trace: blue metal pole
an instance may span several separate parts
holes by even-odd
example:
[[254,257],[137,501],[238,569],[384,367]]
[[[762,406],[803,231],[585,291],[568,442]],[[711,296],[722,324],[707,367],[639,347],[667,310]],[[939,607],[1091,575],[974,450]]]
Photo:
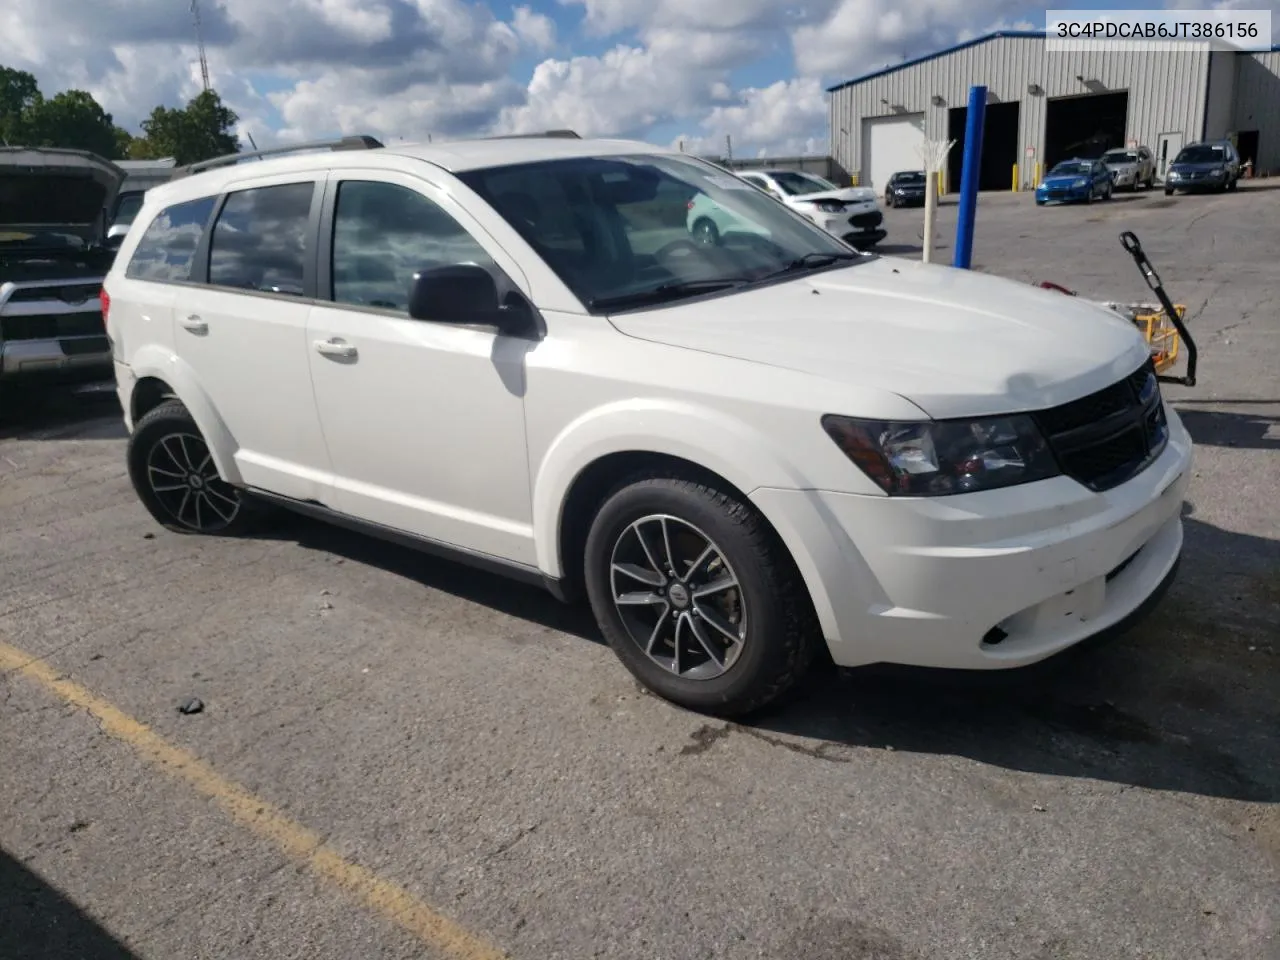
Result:
[[987,86],[972,86],[967,107],[966,126],[956,239],[953,266],[969,270],[971,262],[979,182],[987,91]]

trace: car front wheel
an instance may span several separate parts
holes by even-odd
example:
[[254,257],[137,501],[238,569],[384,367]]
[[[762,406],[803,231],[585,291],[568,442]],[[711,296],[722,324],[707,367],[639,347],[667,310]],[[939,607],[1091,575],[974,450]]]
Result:
[[259,507],[220,476],[207,443],[186,407],[179,400],[168,400],[141,417],[128,441],[127,463],[130,479],[141,502],[157,522],[174,532],[232,536],[246,532],[260,515]]
[[817,637],[815,617],[797,570],[776,535],[756,510],[736,496],[694,481],[665,477],[641,477],[621,486],[602,504],[591,525],[585,549],[585,581],[592,609],[607,640],[621,661],[645,687],[690,710],[735,717],[758,710],[792,690],[811,664]]

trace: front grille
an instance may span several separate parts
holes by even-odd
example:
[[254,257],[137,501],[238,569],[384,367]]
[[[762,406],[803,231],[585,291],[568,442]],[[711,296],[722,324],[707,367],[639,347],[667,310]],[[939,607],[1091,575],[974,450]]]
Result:
[[1037,413],[1036,419],[1064,473],[1092,490],[1101,492],[1123,484],[1143,470],[1163,451],[1168,439],[1168,427],[1153,363],[1149,359],[1139,370],[1112,385],[1083,398]]
[[100,310],[73,313],[34,315],[0,316],[0,341],[37,340],[49,340],[67,337],[88,336],[103,336],[105,332],[104,324]]
[[867,213],[857,214],[850,218],[851,225],[857,228],[864,229],[873,228],[879,225],[883,219],[882,212],[876,211]]

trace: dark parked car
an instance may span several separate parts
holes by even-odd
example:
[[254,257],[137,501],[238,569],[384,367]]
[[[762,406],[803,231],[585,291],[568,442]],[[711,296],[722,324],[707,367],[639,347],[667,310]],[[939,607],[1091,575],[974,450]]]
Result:
[[902,171],[892,174],[885,188],[885,202],[887,206],[892,207],[923,204],[925,202],[926,176],[923,171]]
[[1239,154],[1229,140],[1196,143],[1189,145],[1180,151],[1170,166],[1165,179],[1165,195],[1170,195],[1176,190],[1211,190],[1218,191],[1235,190],[1241,174],[1241,162]]

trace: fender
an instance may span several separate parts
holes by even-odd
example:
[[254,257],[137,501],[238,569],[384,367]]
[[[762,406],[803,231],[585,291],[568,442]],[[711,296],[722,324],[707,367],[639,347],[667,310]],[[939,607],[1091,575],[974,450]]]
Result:
[[220,476],[230,484],[241,485],[243,480],[235,460],[238,445],[202,387],[193,369],[170,349],[152,344],[138,348],[130,365],[136,379],[151,377],[164,381],[187,408],[205,439]]
[[582,471],[601,458],[613,453],[648,452],[682,458],[720,475],[748,496],[756,487],[804,488],[807,484],[803,474],[783,456],[770,439],[743,421],[716,410],[678,399],[626,399],[595,408],[569,423],[552,441],[535,472],[532,507],[536,557],[539,568],[552,578],[564,575],[559,540],[567,494]]

